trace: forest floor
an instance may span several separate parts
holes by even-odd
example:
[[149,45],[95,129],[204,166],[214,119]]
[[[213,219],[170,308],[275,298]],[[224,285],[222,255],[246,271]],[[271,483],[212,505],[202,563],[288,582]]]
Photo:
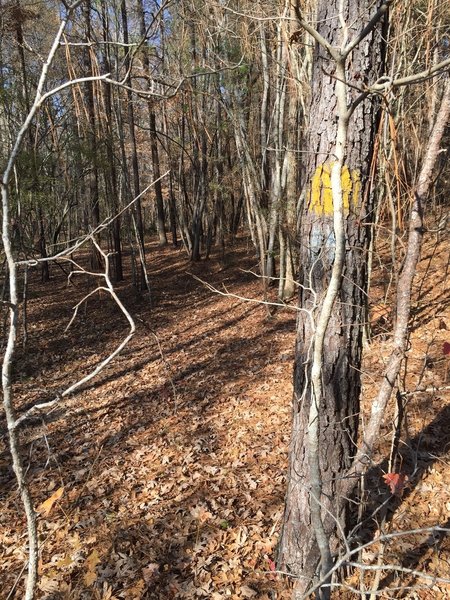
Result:
[[[214,293],[193,277],[197,276],[218,288],[248,298],[261,298],[261,282],[250,272],[256,269],[251,244],[242,238],[228,251],[226,264],[215,258],[193,265],[181,249],[149,247],[148,262],[152,288],[152,306],[126,282],[117,286],[118,294],[136,321],[137,332],[122,354],[80,392],[56,405],[44,419],[35,418],[23,428],[24,458],[34,501],[39,510],[40,570],[39,599],[192,599],[289,598],[287,582],[273,570],[283,510],[290,426],[296,310],[294,304],[270,314],[265,306]],[[395,423],[395,407],[390,412],[382,432],[379,454],[369,474],[361,514],[370,515],[380,502],[388,503],[361,528],[361,539],[370,540],[374,534],[450,525],[450,401],[449,394],[450,356],[444,353],[443,344],[450,341],[449,243],[432,239],[426,244],[416,284],[411,344],[402,385],[406,393],[398,462],[389,469],[388,461]],[[66,333],[74,305],[96,284],[87,277],[76,277],[70,287],[62,270],[53,264],[51,283],[40,284],[38,271],[31,273],[28,307],[28,340],[25,349],[19,348],[15,362],[15,399],[20,410],[48,399],[94,368],[127,335],[127,322],[106,295],[93,295]],[[450,574],[450,545],[443,533],[424,531],[369,546],[356,558],[366,567],[393,564],[429,575],[430,579],[388,569],[348,575],[345,586],[334,593],[335,598],[366,597],[357,591],[372,585],[374,573],[380,573],[378,585],[386,598],[450,598],[450,589],[431,578]],[[22,598],[26,548],[25,521],[12,472],[2,416],[0,448],[0,599]],[[373,339],[365,351],[363,409],[367,413],[379,386],[383,365],[390,351],[389,331],[393,318],[388,303],[389,261],[375,261],[372,294]],[[390,471],[409,476],[403,495],[392,496],[382,474]]]

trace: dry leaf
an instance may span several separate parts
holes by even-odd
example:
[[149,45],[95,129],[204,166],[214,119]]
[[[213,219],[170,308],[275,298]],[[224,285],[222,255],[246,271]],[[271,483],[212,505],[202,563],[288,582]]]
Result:
[[48,517],[56,501],[60,499],[64,491],[64,486],[62,486],[51,495],[47,500],[42,503],[37,507],[37,511],[44,517]]
[[74,560],[69,556],[67,556],[63,558],[59,559],[55,566],[58,568],[68,567],[72,565],[74,562]]
[[401,496],[407,483],[409,479],[407,475],[399,473],[388,473],[382,476],[388,486],[390,487],[391,493],[397,496]]
[[127,589],[123,594],[126,600],[139,600],[142,598],[146,585],[144,581],[141,578],[135,585]]
[[205,507],[201,505],[196,505],[198,506],[195,506],[190,509],[190,513],[193,518],[197,520],[201,523],[205,523],[205,522],[210,519],[214,517],[213,516]]
[[111,600],[112,596],[112,588],[106,583],[108,582],[104,582],[103,587],[101,600]]
[[245,598],[252,598],[256,596],[257,594],[257,592],[251,588],[245,585],[242,585],[240,589],[241,595]]
[[85,562],[86,571],[83,578],[84,582],[87,586],[91,586],[95,582],[97,578],[96,567],[101,561],[97,551],[95,548],[87,558]]
[[159,571],[159,566],[161,566],[157,563],[149,563],[147,566],[142,569],[143,578],[145,582],[145,583],[149,583],[155,576]]
[[59,589],[59,581],[53,578],[44,575],[40,578],[38,586],[41,591],[49,593],[57,592]]

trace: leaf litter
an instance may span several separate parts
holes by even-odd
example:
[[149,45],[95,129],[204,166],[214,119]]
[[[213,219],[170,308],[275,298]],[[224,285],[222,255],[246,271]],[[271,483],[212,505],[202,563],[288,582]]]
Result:
[[[276,546],[282,520],[290,425],[295,312],[286,310],[270,315],[264,307],[211,293],[186,272],[191,271],[216,286],[253,298],[260,296],[260,284],[247,270],[255,268],[243,242],[235,246],[226,268],[216,259],[197,265],[189,264],[180,250],[151,248],[152,308],[124,282],[117,290],[138,323],[138,332],[119,358],[82,392],[55,409],[43,420],[37,419],[24,428],[23,439],[29,462],[28,474],[35,503],[39,508],[39,532],[41,544],[39,598],[108,600],[152,598],[270,599],[290,597],[289,584],[275,570]],[[450,497],[448,393],[439,390],[446,384],[445,345],[450,324],[448,306],[430,292],[422,301],[426,314],[413,331],[406,381],[408,388],[433,386],[433,391],[415,393],[408,401],[401,469],[402,477],[388,481],[396,500],[389,523],[391,530],[406,530],[445,524],[449,517]],[[29,302],[30,339],[27,349],[18,355],[15,387],[18,404],[24,407],[49,396],[94,365],[126,329],[111,306],[94,297],[72,329],[63,334],[76,295],[83,296],[85,289],[69,289],[55,268],[50,290],[35,278],[31,285],[38,291]],[[15,583],[27,558],[23,516],[3,437],[1,458],[2,510],[0,516],[0,598],[22,598],[24,572]],[[385,549],[387,559],[440,576],[450,572],[448,539],[426,535],[401,538]],[[383,335],[375,336],[365,353],[363,409],[368,411],[390,346]],[[377,460],[381,470],[367,479],[370,493],[376,500],[386,493],[382,462],[389,453],[391,422],[387,419]],[[437,584],[424,591],[445,598],[447,591]],[[355,597],[342,590],[336,598]],[[145,323],[157,334],[159,345]]]

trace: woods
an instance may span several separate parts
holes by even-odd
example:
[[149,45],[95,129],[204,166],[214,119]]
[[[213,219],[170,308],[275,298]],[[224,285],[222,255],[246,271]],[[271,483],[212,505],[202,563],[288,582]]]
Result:
[[[438,518],[431,523],[423,516],[404,528],[395,525],[402,503],[422,487],[428,465],[448,460],[448,334],[448,159],[450,99],[450,8],[435,0],[227,2],[165,1],[1,1],[0,6],[0,165],[2,172],[2,479],[5,483],[5,517],[15,525],[3,527],[5,598],[292,598],[413,597],[445,596],[448,592],[448,498],[444,493],[448,467],[441,474]],[[102,449],[114,443],[101,425],[98,440],[84,446],[90,468],[78,476],[78,437],[93,424],[74,415],[95,405],[119,443],[108,459]],[[127,484],[127,436],[145,457],[145,432],[152,432],[151,466],[132,470],[133,486]],[[126,517],[101,474],[113,471],[137,531],[128,537]],[[98,532],[89,539],[78,530],[89,511],[83,497],[95,499]],[[73,550],[63,553],[49,523],[54,509]],[[137,372],[139,408],[128,403],[125,382],[130,371]],[[428,563],[400,553],[401,545],[430,547]],[[235,440],[226,435],[229,402],[243,426]],[[167,454],[164,438],[178,440],[186,422],[190,438]],[[75,449],[65,450],[66,438],[58,439],[74,418]],[[155,554],[159,529],[175,541]],[[105,563],[127,558],[126,577]],[[219,339],[240,324],[230,349]],[[196,493],[186,497],[191,466]],[[264,380],[256,376],[272,363],[275,370]],[[431,435],[429,453],[421,450],[422,436]],[[252,419],[266,441],[260,443],[252,430]],[[426,405],[439,407],[430,422]],[[205,464],[202,447],[215,459]],[[256,479],[251,456],[259,456]],[[178,329],[180,314],[190,327]],[[137,500],[143,489],[151,501]],[[203,331],[203,319],[216,325]],[[251,398],[265,392],[253,408]]]

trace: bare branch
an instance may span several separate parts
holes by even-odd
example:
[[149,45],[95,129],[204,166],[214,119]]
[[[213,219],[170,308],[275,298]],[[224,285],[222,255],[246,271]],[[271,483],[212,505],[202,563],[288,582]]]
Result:
[[61,38],[67,23],[64,19],[61,23],[46,60],[43,66],[36,91],[34,102],[23,124],[18,133],[8,160],[7,165],[3,173],[2,180],[2,185],[7,186],[9,182],[10,176],[22,143],[24,137],[28,130],[37,111],[40,106],[40,102],[44,85],[47,78],[48,70],[53,61],[56,52]]
[[284,303],[278,302],[273,302],[257,299],[244,297],[227,291],[228,290],[222,291],[216,288],[212,285],[193,274],[188,272],[187,274],[191,275],[195,279],[201,283],[211,291],[222,296],[234,298],[245,302],[259,304],[265,306],[272,306],[279,307],[291,310],[297,312],[301,311],[309,313],[310,311],[302,308]]
[[450,57],[432,66],[428,69],[418,73],[403,77],[391,80],[387,77],[385,82],[376,83],[369,88],[369,91],[377,92],[385,90],[390,87],[397,87],[420,83],[432,77],[442,73],[450,66]]
[[[416,529],[398,532],[394,532],[389,534],[383,534],[366,543],[354,548],[347,552],[337,561],[335,563],[328,573],[316,583],[303,595],[301,600],[306,600],[311,597],[312,594],[325,585],[330,585],[323,582],[330,580],[332,574],[347,564],[349,564],[349,559],[356,554],[369,547],[378,543],[411,535],[417,535],[425,533],[450,533],[450,529],[438,526],[435,527],[420,528]],[[359,562],[354,564],[361,566]]]
[[186,78],[179,79],[181,80],[175,85],[165,84],[169,87],[173,87],[174,88],[170,93],[166,94],[160,94],[155,91],[151,90],[145,90],[126,85],[123,81],[114,80],[107,77],[103,79],[104,82],[117,87],[127,90],[136,94],[143,97],[150,97],[148,96],[163,98],[167,99],[171,98],[177,94],[182,85]]
[[9,156],[1,181],[2,223],[2,239],[7,261],[9,274],[9,294],[10,298],[9,327],[5,352],[3,357],[2,374],[3,403],[8,429],[8,438],[13,466],[26,517],[28,538],[28,574],[25,591],[25,600],[32,600],[34,596],[38,573],[38,540],[35,514],[31,494],[27,483],[20,451],[20,441],[16,431],[16,418],[13,404],[12,381],[12,364],[16,343],[18,323],[17,309],[18,301],[17,278],[17,266],[15,262],[10,233],[10,206],[8,188],[11,175],[24,138],[39,107],[49,68],[52,63],[68,20],[62,20],[40,74],[34,101],[18,133]]
[[386,0],[380,7],[375,14],[356,37],[344,48],[343,52],[343,56],[348,57],[349,55],[360,43],[375,27],[377,24],[386,13],[393,0]]
[[117,295],[114,289],[109,276],[109,257],[100,247],[93,236],[91,237],[92,242],[105,261],[105,272],[94,274],[98,277],[102,277],[105,281],[106,286],[99,286],[94,290],[86,295],[74,308],[74,314],[66,330],[72,323],[77,313],[79,307],[91,296],[99,290],[103,290],[110,294],[111,297],[124,315],[129,324],[129,333],[116,348],[87,375],[68,387],[53,400],[35,405],[14,421],[13,428],[15,429],[32,415],[54,406],[62,399],[68,396],[76,391],[95,377],[119,354],[132,338],[136,330],[134,320]]
[[393,564],[372,565],[368,565],[362,564],[358,562],[345,562],[345,566],[349,566],[357,568],[362,570],[373,571],[383,571],[388,570],[401,572],[409,574],[419,578],[431,581],[434,583],[446,583],[450,584],[450,579],[437,576],[433,575],[429,575],[423,572]]
[[99,40],[94,41],[80,42],[67,42],[69,41],[60,42],[60,46],[63,47],[69,46],[72,47],[94,47],[98,45],[110,45],[122,47],[135,47],[139,45],[136,43],[125,43],[117,41]]
[[348,473],[342,489],[342,494],[348,496],[356,483],[358,477],[364,470],[365,466],[368,462],[378,439],[379,433],[385,410],[395,385],[406,350],[411,304],[411,291],[420,255],[424,231],[423,224],[423,214],[431,184],[433,170],[444,131],[450,117],[450,79],[447,79],[444,94],[434,127],[429,140],[421,171],[415,187],[415,198],[411,214],[407,251],[402,272],[398,284],[396,308],[397,319],[394,330],[392,352],[376,399],[372,405],[371,414],[362,444]]
[[337,61],[341,56],[340,51],[332,46],[317,30],[304,20],[300,7],[299,0],[297,0],[295,4],[294,8],[299,24],[305,31],[311,35],[316,42],[326,50],[333,59]]
[[108,81],[109,73],[104,75],[92,76],[84,77],[71,80],[64,83],[57,87],[42,95],[37,102],[37,108],[39,108],[47,99],[64,90],[74,85],[75,85],[92,81]]

